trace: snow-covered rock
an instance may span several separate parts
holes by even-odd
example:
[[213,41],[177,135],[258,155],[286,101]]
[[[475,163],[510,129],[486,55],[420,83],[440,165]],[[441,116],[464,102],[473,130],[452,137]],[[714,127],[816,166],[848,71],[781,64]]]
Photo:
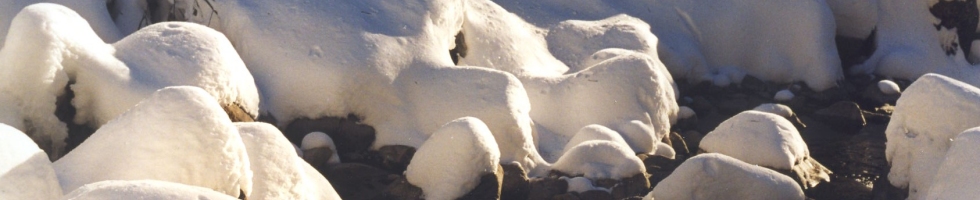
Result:
[[[302,154],[307,155],[306,151],[312,151],[309,153],[318,154],[314,156],[329,156],[329,159],[325,161],[331,164],[335,164],[340,163],[340,159],[337,153],[337,149],[335,144],[333,140],[325,133],[321,132],[312,132],[303,137],[301,144],[301,148],[304,153]],[[331,154],[329,155],[318,155],[322,152],[329,152],[323,149],[328,149]]]
[[859,38],[863,39],[869,37],[874,29],[878,22],[878,0],[828,0],[826,1],[834,16],[836,28],[836,35],[854,38]]
[[577,192],[581,194],[586,191],[595,190],[602,190],[610,193],[609,189],[594,186],[594,185],[590,179],[583,177],[574,177],[572,178],[562,177],[559,179],[565,180],[568,184],[568,192]]
[[0,199],[57,199],[61,197],[63,193],[50,161],[44,151],[40,149],[32,140],[19,130],[5,124],[0,123]]
[[696,116],[696,112],[691,108],[687,106],[680,106],[678,112],[678,119],[686,119],[691,117]]
[[619,133],[608,128],[600,125],[596,125],[592,124],[594,125],[589,125],[582,128],[566,143],[562,151],[562,153],[568,152],[570,150],[574,147],[582,143],[595,140],[608,141],[623,145],[623,147],[629,147],[628,144]]
[[160,89],[125,113],[103,126],[72,151],[53,164],[63,191],[72,191],[86,184],[107,180],[131,180],[152,179],[205,187],[232,196],[238,196],[241,191],[250,194],[252,173],[245,147],[237,130],[219,104],[217,100],[202,89],[188,86],[179,86]]
[[405,175],[409,183],[417,186],[423,190],[426,199],[445,200],[459,198],[477,186],[480,182],[480,176],[487,174],[496,174],[500,165],[500,153],[491,133],[485,124],[477,118],[465,117],[447,123],[438,130],[419,148],[405,171]]
[[902,188],[909,188],[909,199],[920,199],[929,188],[954,138],[963,131],[980,125],[980,89],[951,78],[935,74],[925,74],[909,86],[898,101],[885,133],[887,138],[886,149],[886,158],[890,162],[891,167],[888,177],[892,185]]
[[690,158],[677,167],[675,171],[658,184],[647,197],[653,199],[690,199],[694,200],[723,199],[770,199],[774,200],[805,199],[803,192],[800,187],[789,177],[772,170],[746,163],[731,157],[715,153],[707,153]]
[[269,124],[252,122],[253,123],[235,123],[245,145],[249,159],[250,167],[253,171],[252,182],[252,191],[248,198],[257,200],[270,199],[329,199],[340,200],[339,196],[330,184],[323,176],[309,176],[320,173],[295,154],[292,145],[277,128]]
[[682,0],[654,1],[580,0],[571,1],[561,0],[545,0],[530,2],[519,0],[497,0],[496,3],[538,27],[552,27],[566,20],[599,20],[622,14],[638,18],[647,23],[662,45],[657,46],[658,53],[674,77],[687,79],[691,81],[709,81],[718,75],[723,75],[736,82],[730,75],[747,74],[768,81],[788,83],[801,80],[814,90],[822,90],[835,86],[837,80],[842,78],[840,63],[834,43],[835,29],[834,14],[824,1],[798,0],[785,1],[781,0],[751,1],[725,0],[708,3]]
[[189,23],[160,23],[145,28],[114,44],[103,43],[84,19],[68,8],[54,4],[35,4],[24,9],[12,22],[8,38],[17,38],[8,41],[0,53],[0,86],[0,92],[9,96],[19,108],[29,134],[44,149],[50,149],[49,154],[56,155],[63,154],[64,139],[67,135],[67,127],[54,115],[56,98],[62,94],[69,82],[75,82],[70,86],[76,96],[71,103],[78,111],[73,122],[98,127],[122,113],[158,89],[175,85],[189,85],[203,88],[217,99],[221,106],[243,110],[255,118],[258,112],[258,93],[250,74],[234,49],[222,34],[203,26]]
[[641,174],[645,174],[645,168],[641,160],[628,148],[611,141],[598,140],[585,142],[578,145],[569,150],[551,166],[553,170],[576,176],[580,175],[593,180],[608,179],[615,179],[617,180]]
[[980,182],[980,175],[976,171],[976,166],[980,165],[980,159],[975,155],[980,155],[980,137],[980,128],[971,128],[959,134],[952,140],[951,145],[937,171],[929,190],[923,195],[924,199],[961,199],[959,200],[974,199],[980,195],[980,191],[975,188]]
[[38,3],[53,3],[65,6],[77,13],[87,22],[85,26],[91,25],[91,29],[103,40],[109,42],[114,42],[126,35],[120,33],[118,29],[114,24],[104,0],[0,0],[0,5],[4,5],[0,9],[0,49],[6,44],[8,31],[12,26],[12,21],[20,11],[30,5]]
[[778,115],[788,119],[794,117],[796,117],[796,115],[792,110],[792,109],[787,106],[782,104],[772,103],[764,103],[766,104],[761,104],[758,106],[752,109],[753,110],[757,111],[770,113]]
[[776,93],[773,98],[775,101],[779,101],[783,102],[792,100],[795,96],[793,92],[787,89],[783,89],[785,90],[781,90]]
[[882,80],[877,83],[877,85],[880,91],[884,94],[889,95],[900,94],[901,90],[899,86],[893,81],[889,80]]
[[822,181],[829,181],[829,175],[830,171],[811,158],[806,144],[792,123],[785,118],[775,114],[756,111],[744,111],[724,121],[702,139],[699,146],[706,152],[723,154],[753,164],[780,170],[792,172],[800,182],[803,188],[813,187]]
[[91,200],[114,199],[130,199],[153,200],[199,200],[203,199],[214,200],[234,200],[238,198],[220,193],[208,188],[156,180],[107,180],[84,185],[68,194],[62,199],[69,200]]

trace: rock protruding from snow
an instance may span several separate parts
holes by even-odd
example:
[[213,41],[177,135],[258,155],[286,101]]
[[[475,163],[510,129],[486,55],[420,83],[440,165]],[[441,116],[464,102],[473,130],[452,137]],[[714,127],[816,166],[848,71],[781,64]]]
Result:
[[886,157],[891,164],[891,168],[888,177],[892,185],[909,189],[909,199],[918,199],[929,189],[934,177],[950,146],[950,141],[963,131],[980,125],[980,89],[945,76],[934,74],[928,74],[921,77],[909,86],[898,101],[885,133],[887,138],[886,149]]
[[645,167],[640,159],[629,148],[617,143],[610,141],[603,141],[590,141],[582,143],[565,152],[552,167],[553,170],[575,176],[580,175],[593,180],[606,179],[613,179],[617,180],[630,177],[639,174],[645,174]]
[[952,140],[950,148],[946,153],[944,161],[939,166],[938,170],[928,191],[920,191],[928,193],[923,195],[924,199],[954,199],[961,200],[974,199],[980,196],[980,190],[975,189],[980,182],[980,173],[977,173],[976,166],[980,166],[980,158],[977,157],[980,153],[980,133],[980,128],[972,128],[961,133]]
[[319,173],[301,158],[295,155],[292,145],[277,128],[268,123],[235,123],[248,152],[250,167],[253,171],[252,181],[253,185],[251,194],[246,198],[255,200],[274,199],[307,199],[340,200],[339,196],[332,186],[321,176],[309,176]]
[[301,148],[303,152],[303,158],[313,165],[330,164],[335,164],[340,163],[340,160],[336,146],[333,140],[326,133],[320,132],[312,132],[304,136],[301,143]]
[[500,161],[500,154],[496,143],[490,131],[484,123],[478,119],[470,117],[464,117],[448,123],[434,133],[416,152],[405,173],[408,182],[423,189],[426,199],[445,200],[459,198],[466,194],[480,183],[481,176],[497,173]]
[[580,144],[585,142],[597,140],[604,141],[609,141],[621,144],[625,147],[629,147],[628,144],[619,133],[608,128],[600,125],[596,125],[592,124],[584,127],[577,132],[569,141],[565,146],[562,152],[567,152],[576,146]]
[[202,199],[215,200],[235,200],[235,197],[220,193],[208,188],[177,183],[155,180],[107,180],[84,185],[76,190],[66,195],[64,199],[75,200],[91,200],[114,199],[130,199],[153,200],[198,200]]
[[671,174],[657,185],[647,197],[654,199],[739,199],[778,200],[805,199],[802,189],[789,177],[772,170],[746,163],[731,157],[715,153],[707,153],[690,158],[683,163]]
[[778,115],[759,111],[745,111],[734,116],[719,124],[715,130],[707,134],[700,142],[700,148],[707,152],[724,154],[749,163],[780,170],[790,171],[804,188],[814,187],[822,181],[829,181],[829,175],[830,171],[811,158],[806,144],[796,129],[790,121]]
[[882,80],[877,83],[877,85],[880,91],[886,95],[890,95],[901,94],[901,90],[899,86],[893,81],[889,80],[885,79],[887,80]]
[[0,199],[57,199],[61,197],[63,193],[49,159],[45,152],[39,148],[33,141],[22,132],[10,126],[0,123]]
[[179,86],[160,89],[128,111],[103,126],[71,152],[53,164],[63,191],[71,191],[86,184],[107,180],[134,180],[149,179],[167,181],[209,188],[231,196],[238,196],[242,190],[246,195],[250,193],[252,173],[246,149],[237,130],[221,107],[216,99],[200,88],[187,86]]

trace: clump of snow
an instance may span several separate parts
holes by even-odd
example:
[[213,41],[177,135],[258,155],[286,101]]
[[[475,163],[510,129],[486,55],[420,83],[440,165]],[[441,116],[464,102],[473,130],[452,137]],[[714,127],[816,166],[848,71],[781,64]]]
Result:
[[877,85],[880,91],[883,93],[888,95],[899,94],[901,93],[901,90],[899,86],[894,82],[890,80],[880,80]]
[[952,140],[950,148],[946,153],[945,158],[939,166],[938,170],[928,191],[922,191],[927,193],[923,195],[924,199],[973,199],[980,196],[980,192],[975,188],[980,182],[980,175],[976,171],[976,166],[980,165],[980,160],[975,156],[980,154],[980,149],[976,148],[980,145],[980,128],[971,128],[959,134]]
[[926,74],[910,85],[898,100],[891,120],[886,130],[886,158],[892,164],[888,178],[892,185],[903,188],[909,188],[909,199],[919,199],[928,190],[954,138],[963,131],[980,125],[980,89],[945,76],[934,74]]
[[303,137],[301,142],[301,146],[302,150],[309,150],[319,148],[326,148],[334,151],[327,163],[340,163],[340,159],[337,153],[337,149],[332,139],[326,134],[322,132],[312,132]]
[[789,120],[778,115],[759,111],[744,111],[724,121],[714,130],[705,135],[700,144],[700,148],[708,152],[724,154],[749,163],[779,169],[790,169],[805,157],[810,156],[807,147],[799,133]]
[[621,179],[645,173],[645,168],[641,160],[628,148],[611,141],[598,140],[585,142],[574,147],[559,158],[552,167],[551,169],[572,175],[581,175],[587,178],[595,180],[604,179]]
[[[105,0],[1,0],[0,5],[4,5],[0,10],[0,49],[6,44],[8,32],[13,26],[12,21],[19,12],[30,5],[38,3],[55,3],[69,8],[80,15],[87,23],[83,24],[87,27],[91,24],[91,27],[98,36],[102,40],[109,42],[114,42],[126,35],[119,33],[118,28],[114,25],[107,7]],[[24,37],[8,37],[19,39]]]
[[233,196],[238,196],[240,191],[250,194],[252,173],[250,169],[245,147],[238,132],[216,99],[202,89],[188,86],[166,87],[157,91],[128,111],[103,126],[75,149],[53,164],[63,191],[71,191],[86,184],[107,180],[129,180],[152,179],[205,187]]
[[866,38],[870,36],[875,27],[878,22],[879,15],[878,14],[878,0],[827,0],[826,2],[833,13],[836,26],[836,35],[854,38]]
[[686,119],[692,117],[696,115],[695,111],[689,107],[685,106],[680,106],[678,112],[678,119]]
[[628,144],[619,133],[606,127],[599,125],[592,124],[584,127],[577,132],[568,142],[564,147],[562,153],[567,152],[576,146],[582,143],[589,141],[597,140],[604,141],[611,141],[624,146],[622,147],[629,147]]
[[715,153],[707,153],[690,158],[677,167],[675,171],[658,184],[646,198],[655,199],[767,199],[777,200],[805,199],[802,189],[789,177],[772,170],[746,163],[731,157]]
[[778,115],[788,119],[794,117],[795,117],[795,113],[792,110],[792,109],[787,106],[782,104],[772,103],[764,103],[766,104],[761,104],[758,106],[752,109],[753,110],[757,111],[770,113]]
[[10,126],[0,123],[0,199],[57,199],[61,197],[63,193],[50,161],[44,151],[40,149],[33,141],[22,132]]
[[[563,21],[555,26],[549,28],[545,38],[549,52],[569,67],[569,72],[578,72],[597,63],[615,56],[616,53],[609,52],[607,49],[620,51],[641,53],[656,57],[656,46],[659,40],[650,31],[650,26],[639,19],[625,15],[616,15],[608,18],[596,21],[569,20]],[[511,23],[523,22],[516,20]]]
[[795,96],[790,90],[786,89],[778,91],[776,94],[775,94],[773,99],[777,101],[788,101],[792,100]]
[[84,185],[76,190],[66,195],[64,199],[69,200],[91,200],[114,199],[130,199],[153,200],[197,200],[201,199],[216,200],[234,200],[238,198],[217,192],[208,188],[177,183],[155,180],[107,180]]
[[[784,82],[802,81],[817,91],[836,86],[836,81],[842,78],[840,63],[834,43],[835,31],[834,15],[826,2],[803,0],[779,1],[746,1],[730,0],[708,3],[680,0],[648,1],[586,0],[570,2],[562,0],[543,0],[532,2],[517,0],[499,0],[494,2],[539,27],[551,27],[570,19],[583,20],[598,20],[621,14],[638,18],[647,23],[662,44],[657,46],[658,54],[675,78],[683,78],[693,81],[711,81],[715,74],[722,74],[735,81],[728,73],[741,72],[767,81]],[[733,67],[740,70],[724,70]]]
[[426,199],[455,199],[462,196],[477,186],[481,175],[497,173],[500,161],[500,154],[496,143],[490,131],[484,123],[477,118],[465,117],[447,123],[433,134],[416,152],[413,158],[407,167],[405,174],[408,181],[422,189]]
[[[246,198],[255,200],[272,199],[341,199],[333,188],[322,176],[309,176],[318,171],[306,172],[313,169],[305,161],[296,155],[292,145],[277,128],[269,124],[252,122],[250,123],[234,123],[245,145],[249,159],[250,167],[253,171],[252,184],[252,193]],[[306,142],[310,135],[317,135],[311,133],[304,140],[304,147],[308,147]]]
[[574,178],[561,177],[560,179],[564,180],[568,183],[568,187],[567,192],[576,192],[581,193],[592,190],[600,190],[608,192],[612,192],[608,189],[594,186],[591,180],[587,178],[583,177],[572,177]]

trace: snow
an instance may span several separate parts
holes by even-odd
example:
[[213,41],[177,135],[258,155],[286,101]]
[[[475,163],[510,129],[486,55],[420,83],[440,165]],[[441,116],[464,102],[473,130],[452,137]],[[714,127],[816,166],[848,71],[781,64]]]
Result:
[[879,0],[828,0],[826,1],[834,16],[836,27],[836,35],[854,38],[868,38],[871,34],[879,20],[878,9],[878,4]]
[[305,161],[296,155],[292,145],[275,126],[265,123],[249,122],[247,123],[234,123],[245,145],[249,159],[250,167],[253,171],[252,184],[252,191],[248,198],[257,200],[272,199],[331,199],[340,200],[339,196],[326,179],[321,176],[309,176],[320,173],[314,169]]
[[792,123],[785,118],[775,114],[756,111],[744,111],[724,121],[714,130],[705,135],[700,144],[700,148],[707,152],[723,154],[752,164],[779,169],[792,169],[794,165],[810,155],[806,144]]
[[131,180],[152,179],[205,187],[232,196],[238,196],[240,191],[244,191],[246,195],[250,193],[252,173],[250,169],[245,147],[238,132],[216,99],[202,89],[189,86],[177,86],[160,89],[122,115],[103,126],[72,151],[53,164],[63,191],[72,191],[86,184],[107,180]]
[[308,150],[318,148],[327,148],[333,151],[333,153],[327,163],[340,163],[340,159],[337,153],[337,149],[333,141],[327,134],[320,132],[311,132],[302,138],[301,144],[302,150]]
[[795,96],[791,91],[787,89],[784,89],[779,91],[775,94],[773,99],[777,101],[788,101],[792,100]]
[[33,141],[22,132],[10,126],[0,123],[0,199],[57,199],[61,197],[63,193],[58,183],[57,177],[45,152],[39,148]]
[[[876,49],[869,59],[862,64],[852,68],[849,73],[874,73],[888,77],[914,80],[927,73],[935,73],[944,75],[975,86],[980,85],[980,76],[975,76],[980,70],[976,65],[971,65],[967,60],[967,56],[959,46],[972,47],[973,43],[959,42],[955,31],[944,27],[937,27],[941,20],[929,11],[930,7],[940,1],[932,0],[879,0],[878,5],[878,19],[876,41]],[[946,55],[946,49],[953,50],[955,55]]]
[[782,104],[772,103],[763,103],[751,110],[770,113],[778,115],[783,117],[789,119],[795,116],[795,114],[792,110],[792,109],[787,106]]
[[659,39],[658,54],[674,77],[696,82],[713,80],[718,74],[736,82],[739,74],[747,74],[768,81],[785,83],[801,81],[818,91],[832,87],[843,77],[834,42],[835,31],[834,16],[827,4],[822,1],[802,0],[781,1],[777,0],[757,1],[727,0],[706,4],[702,2],[681,0],[653,1],[579,0],[569,2],[565,0],[545,0],[530,2],[519,0],[499,0],[494,2],[537,27],[553,27],[567,20],[600,20],[623,14],[637,18],[649,24],[651,32]]
[[574,147],[566,153],[553,164],[552,169],[557,171],[576,176],[580,175],[593,180],[606,179],[619,179],[626,178],[640,174],[645,174],[645,168],[641,160],[628,148],[611,141],[598,140],[585,142]]
[[[0,49],[4,46],[7,39],[8,31],[12,26],[12,21],[20,11],[30,5],[38,3],[53,3],[65,6],[76,12],[86,21],[86,28],[91,25],[89,29],[94,29],[95,33],[103,40],[109,42],[115,42],[124,36],[113,23],[104,0],[0,0],[0,5],[4,5],[0,10]],[[22,38],[20,37],[10,37],[13,38]]]
[[568,182],[568,187],[567,192],[576,192],[581,193],[592,190],[600,190],[608,192],[612,192],[608,189],[594,186],[591,180],[587,178],[583,177],[574,177],[572,178],[564,177],[559,178]]
[[20,112],[20,109],[12,98],[0,91],[0,124],[4,124],[16,129],[21,130],[26,130],[24,123],[24,120]]
[[887,95],[901,94],[901,90],[899,86],[894,82],[890,80],[882,80],[877,83],[878,87],[881,92]]
[[235,200],[235,197],[220,193],[207,188],[157,180],[107,180],[84,185],[78,189],[73,191],[65,196],[64,200],[90,200],[113,199],[130,199],[153,200],[198,200],[202,199],[217,200]]
[[898,100],[894,112],[886,130],[886,158],[890,162],[891,168],[888,177],[892,185],[902,188],[909,188],[909,199],[920,199],[929,188],[952,142],[950,141],[963,131],[980,125],[980,89],[945,76],[934,74],[926,74],[910,85]]
[[691,117],[696,116],[696,114],[694,110],[689,107],[685,106],[680,106],[678,112],[678,119],[686,119]]
[[971,128],[959,134],[952,141],[949,149],[946,153],[945,158],[940,165],[932,183],[926,194],[923,194],[924,199],[974,199],[980,195],[980,191],[976,191],[976,185],[980,184],[980,174],[976,173],[976,166],[980,165],[980,159],[977,159],[976,155],[980,154],[980,149],[977,148],[980,143],[980,128]]
[[481,176],[487,174],[495,174],[500,166],[500,153],[496,143],[488,127],[479,119],[471,117],[464,117],[447,123],[433,134],[416,152],[405,172],[408,182],[422,189],[426,199],[442,200],[455,199],[463,196],[479,184]]
[[804,195],[799,185],[789,177],[769,169],[746,163],[731,157],[715,153],[708,153],[695,156],[685,161],[672,173],[659,183],[647,197],[653,199],[770,199],[775,200],[804,199]]
[[593,124],[584,127],[577,132],[569,141],[564,147],[562,152],[564,153],[569,151],[574,147],[584,142],[597,140],[604,141],[611,141],[620,144],[624,147],[629,147],[628,144],[619,133],[601,125],[597,125]]

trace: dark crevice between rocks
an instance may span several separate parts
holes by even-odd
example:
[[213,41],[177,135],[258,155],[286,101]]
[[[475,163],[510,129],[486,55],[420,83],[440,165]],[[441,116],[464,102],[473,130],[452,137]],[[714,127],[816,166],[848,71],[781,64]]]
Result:
[[464,36],[463,32],[459,32],[455,37],[455,48],[449,50],[449,53],[452,60],[454,64],[458,64],[459,63],[459,59],[464,57],[467,56],[467,45],[466,45]]
[[77,112],[76,108],[70,103],[75,96],[74,91],[69,88],[75,83],[72,81],[65,86],[63,95],[57,97],[55,114],[59,120],[67,125],[68,133],[66,140],[66,148],[62,155],[57,156],[60,157],[66,154],[81,144],[86,139],[94,133],[95,129],[87,125],[77,124],[74,123],[74,119]]
[[956,48],[960,48],[964,54],[964,58],[968,58],[971,52],[972,42],[976,39],[980,38],[980,33],[976,33],[979,20],[980,22],[980,11],[978,9],[976,0],[959,0],[955,1],[939,1],[930,7],[929,10],[932,15],[939,19],[939,24],[933,24],[938,32],[942,28],[951,29],[956,29],[956,33],[958,37],[958,41],[954,41],[954,43],[944,47],[947,55],[952,56],[956,54]]
[[876,35],[877,29],[873,29],[870,35],[864,38],[858,38],[836,35],[835,41],[839,57],[841,60],[841,65],[844,73],[847,74],[853,66],[861,64],[869,58],[876,50]]

